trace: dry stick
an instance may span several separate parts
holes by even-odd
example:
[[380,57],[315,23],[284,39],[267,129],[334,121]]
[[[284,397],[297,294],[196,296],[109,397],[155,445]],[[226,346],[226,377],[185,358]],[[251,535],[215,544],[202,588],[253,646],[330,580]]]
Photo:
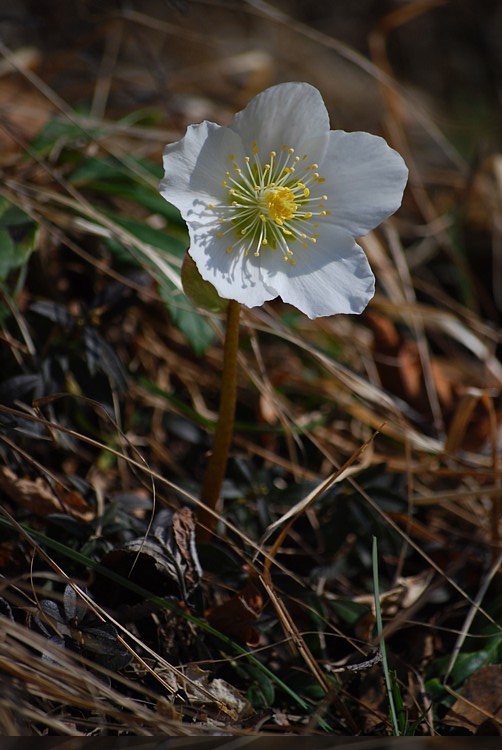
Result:
[[502,564],[502,552],[498,555],[482,583],[477,594],[471,604],[470,608],[454,647],[443,679],[443,684],[446,685],[457,660],[476,614],[480,611],[481,603],[492,581],[499,571]]
[[236,399],[239,337],[240,304],[230,299],[227,310],[227,323],[225,341],[219,412],[213,443],[213,449],[206,468],[200,498],[206,508],[201,508],[198,519],[198,542],[208,542],[212,535],[216,520],[214,513],[221,494],[221,489],[225,475],[229,451],[233,435]]
[[[306,501],[296,506],[280,520],[290,521],[284,525],[277,539],[272,546],[267,559],[264,562],[264,570],[269,576],[271,565],[275,562],[275,558],[284,541],[296,520],[326,491],[334,484],[340,481],[342,476],[347,476],[347,472],[355,461],[366,449],[373,441],[377,433],[374,433],[345,463],[345,464],[329,476],[314,492],[307,496]],[[267,539],[271,532],[270,526],[262,539],[262,543]],[[272,529],[275,529],[277,522],[273,522]]]
[[[0,413],[10,414],[44,426],[49,430],[54,429],[61,433],[71,436],[81,442],[98,448],[118,458],[126,460],[129,465],[139,471],[148,473],[150,478],[174,491],[180,496],[185,498],[193,504],[200,507],[200,500],[162,475],[147,468],[141,463],[113,448],[85,435],[76,432],[69,428],[12,407],[0,404]],[[363,498],[371,509],[379,516],[419,554],[454,590],[458,592],[465,601],[472,605],[478,606],[465,590],[441,568],[439,564],[412,539],[371,497],[352,477],[347,477],[348,481]],[[243,531],[226,519],[222,519],[225,526],[242,539],[242,541],[260,552],[268,559],[269,553],[262,548],[258,548],[256,543],[246,535]],[[485,610],[479,605],[478,612],[502,633],[502,626]],[[53,395],[39,399],[37,403],[43,403],[58,398],[71,396],[65,393]],[[19,452],[19,447],[8,441],[9,445]],[[274,563],[280,570],[285,570],[275,559]],[[6,436],[0,436],[1,442],[7,442]],[[28,453],[23,455],[32,461]],[[0,513],[4,509],[0,505]]]
[[[481,401],[487,412],[490,426],[491,448],[491,459],[494,477],[497,477],[496,482],[500,486],[499,472],[498,436],[498,423],[497,412],[492,398],[486,392],[482,396]],[[491,521],[490,525],[491,533],[492,555],[492,563],[496,560],[500,551],[501,544],[500,523],[502,516],[502,494],[496,494],[491,499],[491,506],[490,513]]]

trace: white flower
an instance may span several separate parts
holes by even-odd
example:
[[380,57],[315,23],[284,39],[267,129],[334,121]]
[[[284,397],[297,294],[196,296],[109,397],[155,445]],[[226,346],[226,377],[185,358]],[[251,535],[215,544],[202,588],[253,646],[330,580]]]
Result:
[[408,173],[402,158],[381,138],[362,132],[330,131],[328,114],[319,91],[307,83],[286,83],[271,87],[258,95],[225,127],[206,121],[188,128],[185,138],[164,148],[165,175],[159,189],[166,200],[177,206],[187,224],[190,237],[190,253],[204,279],[212,283],[221,296],[253,307],[279,296],[312,318],[339,313],[360,313],[374,294],[374,277],[364,252],[353,239],[366,234],[399,208]]

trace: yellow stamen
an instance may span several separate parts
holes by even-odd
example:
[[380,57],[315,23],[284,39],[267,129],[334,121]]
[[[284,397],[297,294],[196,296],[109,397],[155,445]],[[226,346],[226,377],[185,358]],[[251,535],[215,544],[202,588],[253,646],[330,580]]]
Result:
[[265,206],[270,218],[280,225],[294,216],[297,210],[297,206],[294,194],[292,190],[286,187],[279,187],[279,188],[266,191],[264,198]]

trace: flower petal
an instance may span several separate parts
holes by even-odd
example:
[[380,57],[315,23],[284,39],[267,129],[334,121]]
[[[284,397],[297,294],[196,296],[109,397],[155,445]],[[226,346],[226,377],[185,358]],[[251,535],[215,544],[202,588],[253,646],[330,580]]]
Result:
[[278,292],[267,282],[262,270],[262,259],[251,255],[245,256],[242,248],[237,247],[232,252],[228,252],[228,240],[215,236],[214,231],[206,231],[203,226],[197,227],[189,226],[191,241],[189,252],[195,262],[202,277],[213,285],[221,297],[235,300],[249,307],[260,306],[265,302],[278,296]]
[[333,131],[330,135],[330,141],[320,171],[326,180],[322,188],[328,196],[327,208],[331,210],[330,222],[343,228],[354,237],[365,235],[398,209],[400,205],[408,174],[408,170],[401,156],[386,144],[385,139],[363,132],[348,133],[343,131]]
[[248,154],[252,152],[252,144],[256,143],[260,160],[264,163],[269,159],[271,150],[279,151],[284,143],[294,148],[297,153],[305,152],[305,143],[322,136],[326,138],[329,132],[329,117],[320,92],[308,83],[290,82],[270,87],[252,99],[245,109],[235,115],[228,127],[240,135]]
[[180,211],[187,222],[189,212],[193,211],[201,197],[211,202],[225,200],[226,192],[221,184],[230,165],[229,157],[232,153],[238,157],[243,157],[244,153],[241,139],[236,133],[229,129],[208,121],[195,125],[189,126],[183,139],[165,147],[163,157],[165,174],[160,183],[160,192],[166,200],[174,204]]
[[[320,93],[307,83],[287,83],[272,87],[253,99],[246,108],[235,116],[227,129],[207,121],[189,128],[183,140],[166,147],[164,155],[165,176],[159,188],[164,197],[179,208],[188,226],[191,254],[203,278],[211,283],[222,297],[236,300],[252,308],[279,295],[312,318],[339,313],[360,313],[374,294],[374,278],[365,255],[353,238],[366,234],[400,206],[408,171],[401,157],[380,138],[364,133],[329,132],[329,117]],[[269,191],[274,193],[279,212],[272,213],[268,201]],[[295,196],[295,208],[279,202],[286,199],[282,193]]]
[[304,248],[295,249],[295,266],[284,261],[280,252],[274,252],[268,257],[266,271],[264,275],[265,281],[276,290],[284,302],[290,303],[311,318],[342,313],[359,314],[366,306],[374,294],[374,277],[364,252],[345,231],[327,225],[323,230],[322,243]]

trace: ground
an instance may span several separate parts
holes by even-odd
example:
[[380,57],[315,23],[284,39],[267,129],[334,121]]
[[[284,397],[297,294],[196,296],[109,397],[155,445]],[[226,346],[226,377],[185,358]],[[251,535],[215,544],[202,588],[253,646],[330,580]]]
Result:
[[[8,736],[266,736],[353,737],[499,735],[502,638],[500,432],[502,374],[500,272],[502,209],[500,4],[494,0],[480,9],[470,2],[367,0],[348,2],[183,0],[142,2],[23,0],[2,11],[0,113],[0,569],[3,584],[0,602],[0,732]],[[180,285],[180,269],[189,241],[181,216],[158,195],[163,146],[182,137],[188,125],[207,119],[223,124],[268,85],[292,80],[308,81],[322,91],[334,128],[381,134],[404,158],[411,173],[401,209],[361,242],[377,279],[376,294],[363,315],[309,319],[279,300],[241,314],[236,419],[216,527],[209,537],[200,533],[200,487],[212,448],[221,385],[225,314],[196,309]]]

